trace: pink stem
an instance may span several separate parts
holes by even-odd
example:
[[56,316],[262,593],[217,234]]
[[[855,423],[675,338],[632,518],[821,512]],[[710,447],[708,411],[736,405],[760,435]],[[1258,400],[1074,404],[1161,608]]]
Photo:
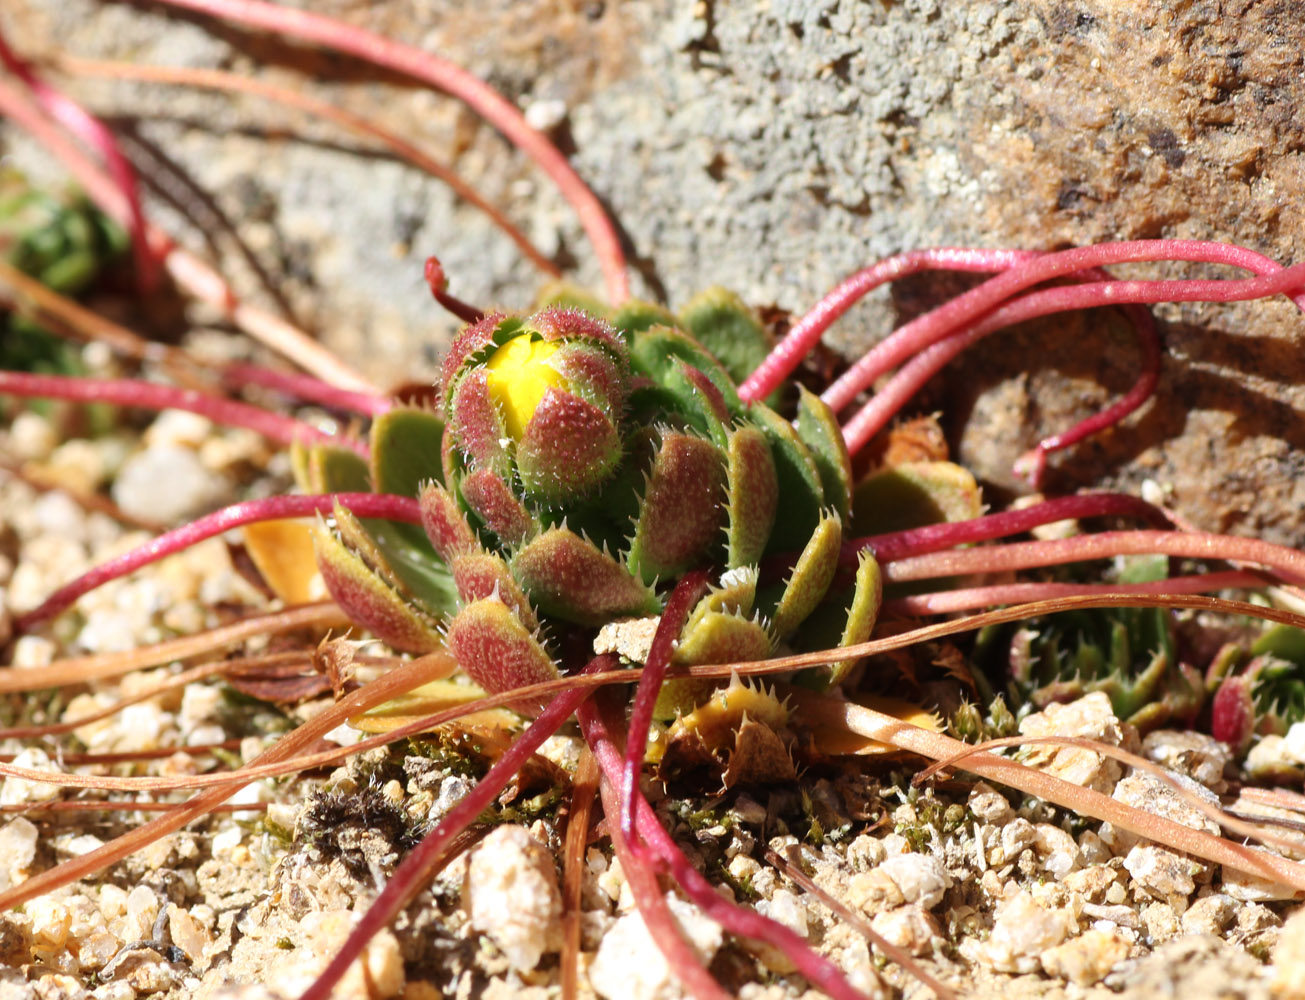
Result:
[[[1226,264],[1257,272],[1279,267],[1274,261],[1246,248],[1202,241],[1158,240],[1109,243],[1045,254],[1017,265],[907,324],[873,348],[832,385],[821,397],[835,410],[841,410],[880,375],[979,318],[1019,291],[1047,280],[1104,265],[1172,259],[1193,262]],[[1166,301],[1236,301],[1295,291],[1294,301],[1305,309],[1305,295],[1299,288],[1305,281],[1305,266],[1299,265],[1257,278],[1238,280],[1115,281],[1097,287],[1095,305]],[[1064,293],[1091,286],[1074,286],[1050,291]]]
[[[220,274],[189,251],[175,245],[170,236],[153,225],[147,227],[147,237],[173,279],[194,296],[214,306],[251,336],[327,382],[352,390],[374,393],[378,390],[301,330],[281,318],[239,300]],[[105,173],[6,82],[0,78],[0,113],[12,118],[64,165],[101,210],[130,231],[130,210],[121,191]]]
[[132,550],[99,565],[57,590],[37,607],[15,618],[15,629],[21,633],[60,613],[85,594],[109,582],[207,539],[246,524],[329,513],[337,502],[359,516],[420,524],[419,507],[415,498],[389,494],[340,493],[296,496],[285,496],[242,502],[222,509],[160,536]]
[[484,318],[484,312],[447,292],[447,275],[437,257],[429,256],[425,264],[424,275],[433,297],[444,309],[465,323],[474,324]]
[[369,118],[357,115],[289,88],[272,85],[264,81],[217,70],[72,59],[63,56],[58,62],[59,68],[72,73],[151,82],[160,82],[232,92],[248,93],[307,112],[349,130],[378,140],[395,154],[447,184],[456,194],[484,213],[538,267],[553,278],[561,277],[559,270],[510,220],[446,165]]
[[[299,1000],[328,1000],[334,987],[376,934],[387,925],[424,884],[423,875],[448,848],[455,837],[473,823],[492,803],[546,739],[552,735],[592,693],[589,688],[559,692],[524,733],[513,740],[503,754],[476,785],[456,805],[452,807],[407,855],[391,875],[385,888],[371,904],[327,967],[301,996]],[[618,667],[617,658],[610,655],[595,657],[582,672],[593,673]]]
[[1067,448],[1121,421],[1145,403],[1154,393],[1159,380],[1163,351],[1158,329],[1151,313],[1137,305],[1128,305],[1123,308],[1132,321],[1138,337],[1141,354],[1141,371],[1133,386],[1119,399],[1062,432],[1046,436],[1014,462],[1014,471],[1036,489],[1041,487],[1048,455]]
[[[640,916],[652,941],[661,953],[667,965],[686,992],[697,1000],[730,1000],[731,994],[724,990],[710,973],[684,933],[671,911],[659,886],[655,869],[636,848],[636,842],[625,837],[618,823],[612,823],[609,818],[608,830],[615,854],[631,890]],[[625,809],[615,785],[605,776],[599,785],[606,816],[611,817]]]
[[1133,595],[1142,594],[1190,594],[1232,589],[1261,589],[1267,584],[1263,577],[1254,574],[1234,571],[1226,571],[1173,577],[1162,580],[1130,584],[1020,583],[963,589],[911,596],[886,602],[883,607],[883,613],[904,616],[920,616],[952,613],[991,606],[1101,593]]
[[46,83],[12,49],[0,32],[0,62],[27,86],[50,115],[72,134],[100,153],[108,171],[126,203],[128,231],[137,267],[137,278],[142,292],[148,294],[157,287],[159,275],[158,262],[147,239],[147,226],[141,203],[137,177],[131,164],[122,153],[112,132],[99,120],[66,95]]
[[[812,950],[808,944],[790,928],[756,912],[730,903],[695,869],[660,823],[646,798],[641,794],[637,795],[635,822],[638,836],[696,905],[731,934],[742,936],[779,948],[812,984],[837,1000],[865,1000],[832,963]],[[623,752],[619,744],[625,736],[618,712],[612,710],[601,694],[598,699],[581,705],[577,713],[586,740],[597,758],[608,782],[617,788],[624,780]]]
[[303,422],[247,404],[198,391],[134,379],[102,379],[79,376],[42,375],[0,370],[0,393],[23,397],[40,397],[92,403],[105,403],[156,410],[175,409],[199,414],[223,425],[250,429],[280,444],[289,445],[297,441],[322,442],[344,445],[366,458],[367,448],[363,442],[337,437]]
[[453,64],[421,50],[309,11],[281,7],[258,0],[163,0],[169,5],[305,39],[430,84],[460,99],[506,136],[511,143],[532,159],[554,180],[565,199],[572,205],[598,256],[611,302],[618,305],[629,297],[625,260],[618,235],[600,201],[577,174],[554,144],[543,134],[530,126],[517,108],[482,81]]
[[13,120],[67,167],[72,175],[102,211],[130,233],[132,229],[131,209],[123,192],[110,177],[21,93],[0,78],[0,113]]
[[[964,329],[924,349],[901,368],[842,429],[851,454],[859,452],[897,413],[916,392],[958,354],[979,340],[1011,325],[1051,313],[1104,305],[1100,295],[1117,282],[1095,282],[1086,284],[1032,292],[1002,306],[968,329]],[[1153,392],[1159,376],[1161,349],[1154,321],[1146,311],[1134,305],[1127,305],[1127,309],[1137,331],[1143,357],[1141,374],[1127,394],[1106,409],[1086,419],[1062,434],[1044,439],[1036,448],[1045,452],[1066,447],[1126,416],[1145,402]],[[1036,475],[1040,470],[1036,462],[1032,471]]]
[[873,264],[846,278],[806,313],[739,388],[739,395],[746,402],[763,399],[776,389],[798,366],[816,345],[829,327],[869,292],[883,284],[925,270],[943,270],[997,272],[1039,256],[1036,252],[958,248],[936,248],[902,253]]
[[987,515],[964,521],[937,524],[851,540],[842,547],[841,562],[845,567],[855,569],[859,552],[869,549],[881,564],[962,545],[1024,532],[1038,526],[1062,520],[1090,517],[1134,517],[1157,526],[1168,526],[1169,520],[1161,509],[1130,495],[1119,493],[1089,493],[1044,501],[1026,508]]
[[[999,271],[1040,256],[1035,252],[950,248],[904,253],[872,265],[847,278],[807,313],[742,386],[739,393],[745,402],[766,397],[787,377],[819,340],[825,331],[859,299],[881,284],[926,269]],[[1066,447],[1124,418],[1149,398],[1159,377],[1160,345],[1153,318],[1144,310],[1129,306],[1129,313],[1137,328],[1143,352],[1143,372],[1132,389],[1122,399],[1065,432],[1045,439],[1020,460],[1034,486],[1038,486],[1046,454]],[[893,413],[926,379],[910,378],[892,398]],[[946,340],[951,349],[931,355],[940,367],[982,333],[958,345]],[[869,435],[858,433],[856,453],[877,429]],[[1083,274],[1107,277],[1104,272],[1094,269]],[[926,365],[912,372],[935,370]],[[879,405],[888,410],[889,400]]]
[[687,574],[679,581],[667,600],[649,650],[644,669],[636,690],[630,717],[630,735],[627,743],[623,774],[619,787],[621,795],[620,829],[629,843],[637,850],[637,842],[634,835],[634,807],[639,794],[639,778],[642,772],[653,711],[669,668],[674,647],[689,614],[707,589],[710,575],[705,571],[697,570]]
[[1023,542],[914,556],[889,562],[884,571],[886,580],[895,582],[976,573],[992,573],[1134,554],[1160,554],[1190,558],[1220,560],[1264,566],[1292,583],[1305,584],[1305,553],[1259,540],[1217,534],[1139,530],[1106,532],[1064,539]]
[[[218,271],[185,248],[170,245],[164,263],[171,277],[192,295],[219,310],[244,332],[322,380],[350,391],[379,395],[379,390],[304,331],[276,315],[241,300]],[[160,232],[159,238],[170,243],[170,238]]]
[[223,380],[234,386],[257,385],[275,390],[298,400],[314,402],[335,410],[368,417],[378,417],[393,408],[393,401],[386,396],[340,388],[310,375],[284,372],[256,365],[243,363],[230,363],[222,369]]

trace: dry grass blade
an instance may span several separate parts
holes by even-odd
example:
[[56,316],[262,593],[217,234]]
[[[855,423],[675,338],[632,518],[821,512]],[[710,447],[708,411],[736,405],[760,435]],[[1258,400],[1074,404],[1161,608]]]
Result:
[[783,673],[797,669],[828,665],[842,659],[870,656],[986,627],[1064,611],[1123,607],[1203,610],[1249,617],[1305,629],[1305,615],[1246,602],[1198,595],[1171,594],[1150,596],[1112,593],[1056,598],[1036,601],[906,630],[887,637],[849,646],[769,659],[687,669],[683,675],[695,677],[728,678],[733,671],[748,675]]
[[0,729],[0,739],[26,739],[64,734],[93,723],[112,717],[126,707],[205,679],[249,667],[263,667],[309,661],[309,655],[307,651],[272,654],[207,663],[168,677],[156,685],[142,689],[131,695],[94,712],[56,723]]
[[582,889],[586,849],[593,806],[599,783],[600,769],[594,756],[587,747],[582,750],[573,779],[565,840],[563,897],[563,945],[561,955],[561,992],[563,1000],[575,1000],[579,995],[579,962],[581,942]]
[[505,215],[447,165],[401,137],[379,126],[373,121],[291,89],[217,70],[163,66],[138,65],[97,60],[86,60],[60,56],[56,62],[62,71],[75,75],[155,82],[251,94],[298,109],[329,121],[346,130],[375,139],[395,154],[447,184],[455,193],[489,217],[517,246],[532,263],[550,277],[559,278],[562,272]]
[[[555,694],[568,690],[637,682],[643,674],[642,667],[568,677],[524,687],[472,701],[416,720],[350,747],[303,756],[268,752],[255,763],[227,774],[173,778],[94,778],[72,775],[63,775],[3,765],[0,770],[26,780],[80,787],[110,787],[122,790],[168,790],[237,784],[333,763],[351,754],[362,752],[411,735],[418,734],[471,713],[519,702],[523,697]],[[685,676],[722,679],[736,672],[740,674],[764,674],[821,664],[845,655],[866,656],[981,627],[1070,607],[1096,607],[1138,602],[1136,598],[1119,600],[1108,597],[1066,598],[996,611],[925,627],[856,646],[772,660],[689,668]],[[845,729],[937,760],[956,755],[971,756],[972,746],[907,724],[894,718],[832,698],[805,694],[792,688],[795,704],[810,702],[810,710]],[[1086,791],[1009,761],[989,756],[984,766],[1012,767],[1055,784],[1050,786],[1064,794],[1069,790]],[[449,658],[443,654],[433,654],[413,663],[426,665],[423,683],[448,675]],[[1250,609],[1255,606],[1204,597],[1199,606],[1210,604]],[[166,648],[171,651],[165,660],[179,657],[172,649],[188,640],[177,640],[151,648],[155,653]],[[298,612],[335,610],[334,604],[301,607]],[[904,743],[890,737],[893,731],[909,731]],[[415,665],[411,663],[383,677],[387,680]],[[349,709],[342,719],[363,713],[367,708]],[[86,658],[90,660],[107,660],[111,666],[118,657]],[[339,715],[343,700],[331,710],[332,717]],[[1300,617],[1282,611],[1278,616],[1293,620]],[[369,704],[368,708],[384,703],[397,694]],[[211,640],[222,629],[203,634]],[[226,628],[248,625],[254,618]],[[907,744],[915,740],[925,750]],[[1015,781],[1005,781],[1014,787],[1022,787]],[[63,661],[65,665],[85,661]],[[290,735],[297,736],[304,726]],[[1305,868],[1299,875],[1305,880]]]
[[[271,750],[249,765],[228,772],[177,777],[109,777],[63,774],[0,763],[0,774],[49,785],[124,791],[175,791],[225,787],[335,764],[345,759],[421,733],[425,733],[473,714],[519,702],[523,697],[589,690],[603,685],[632,683],[639,679],[642,670],[610,670],[531,685],[470,701],[424,716],[353,744],[309,754],[271,756]],[[445,653],[434,653],[405,665],[386,675],[386,679],[415,665],[423,667],[421,685],[441,678],[440,669],[447,670],[451,660]],[[327,713],[341,721],[352,721],[372,707],[399,698],[400,692],[392,694],[381,703],[370,703],[363,709],[348,709],[348,714],[340,719],[340,701]],[[148,751],[157,756],[168,756],[174,750]],[[302,726],[289,735],[294,736],[302,730]]]
[[1299,812],[1305,812],[1305,795],[1285,788],[1266,789],[1247,787],[1242,789],[1241,795],[1248,800],[1278,808]]
[[953,738],[919,728],[873,710],[838,699],[788,687],[787,693],[809,723],[837,726],[933,760],[949,759],[959,754],[966,759],[965,770],[1032,795],[1082,815],[1105,821],[1174,850],[1201,857],[1254,877],[1280,883],[1305,893],[1305,865],[1237,844],[1227,840],[1139,810],[1096,791],[1063,780],[1017,762],[985,753],[974,753],[972,747]]
[[[74,800],[31,803],[0,804],[0,814],[92,812],[169,812],[186,807],[187,802],[169,802],[122,800]],[[267,803],[221,803],[209,809],[209,813],[263,812],[267,811]]]
[[[60,754],[59,763],[71,766],[98,766],[166,759],[177,755],[190,756],[207,756],[217,752],[234,752],[239,750],[240,740],[229,740],[218,743],[156,748],[145,750]],[[0,760],[0,773],[12,772],[14,777],[27,778],[40,774],[51,777],[49,773],[23,768],[13,768],[7,763],[15,759],[16,754],[2,754]],[[88,777],[83,781],[81,776],[68,776],[73,780],[67,783],[62,777],[50,783],[62,785],[70,784],[76,787],[109,788],[114,786],[97,784],[101,780],[116,780]],[[183,791],[189,787],[184,784],[177,787]]]
[[0,693],[29,691],[84,683],[118,676],[137,670],[216,651],[253,638],[309,628],[331,629],[349,627],[350,621],[334,603],[328,601],[304,605],[270,613],[252,615],[232,623],[191,635],[120,653],[104,654],[60,660],[36,670],[0,669]]
[[[73,858],[33,877],[20,885],[0,893],[0,910],[9,909],[107,867],[208,812],[234,794],[240,785],[226,785],[196,796],[181,808],[142,826],[84,855]],[[256,762],[271,763],[292,758],[351,716],[365,711],[423,684],[446,668],[447,656],[433,654],[398,668],[374,682],[347,695],[333,707],[285,736],[258,758]]]
[[1172,772],[1157,764],[1114,745],[1079,737],[1057,736],[1023,737],[1016,736],[992,740],[968,746],[967,750],[944,760],[937,760],[912,778],[912,784],[918,786],[931,779],[942,770],[956,766],[972,755],[1010,747],[1042,745],[1070,747],[1089,751],[1114,760],[1151,775],[1172,790],[1187,804],[1220,826],[1238,835],[1288,850],[1297,850],[1300,846],[1298,841],[1280,837],[1211,804],[1182,785]]

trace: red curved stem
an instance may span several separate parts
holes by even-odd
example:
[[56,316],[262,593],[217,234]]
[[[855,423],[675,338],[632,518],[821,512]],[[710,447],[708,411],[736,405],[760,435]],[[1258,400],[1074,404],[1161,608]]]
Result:
[[23,632],[60,613],[82,596],[100,586],[177,552],[236,527],[257,522],[328,513],[337,502],[359,516],[420,524],[419,506],[414,498],[388,494],[356,493],[337,493],[316,495],[276,497],[239,503],[222,509],[160,536],[139,547],[101,564],[57,590],[37,607],[15,618],[15,629]]
[[[1052,313],[1112,304],[1101,300],[1102,293],[1117,282],[1105,281],[1032,292],[1005,304],[968,329],[963,329],[921,351],[905,365],[844,425],[843,432],[850,452],[855,455],[884,427],[919,389],[961,352],[979,340],[1011,325]],[[1107,408],[1080,422],[1067,431],[1043,440],[1036,448],[1045,452],[1064,448],[1128,415],[1149,399],[1158,381],[1162,351],[1154,320],[1144,309],[1132,304],[1125,306],[1135,326],[1142,355],[1141,373],[1129,392]]]
[[425,261],[424,276],[433,297],[444,309],[465,323],[472,324],[479,322],[484,316],[484,312],[447,292],[447,275],[437,257],[431,256]]
[[457,97],[484,118],[547,173],[576,212],[598,258],[611,302],[618,305],[630,296],[625,260],[618,235],[602,204],[549,139],[528,124],[523,114],[490,86],[454,64],[419,49],[309,11],[287,8],[256,0],[163,0],[165,4],[308,40],[424,82]]
[[[1156,240],[1110,243],[1045,254],[1017,265],[907,324],[870,350],[821,396],[835,411],[845,407],[880,375],[979,318],[1016,293],[1044,281],[1111,264],[1165,260],[1225,264],[1263,273],[1280,265],[1246,248],[1202,241]],[[1305,309],[1305,266],[1299,265],[1247,280],[1211,280],[1115,281],[1098,285],[1096,305],[1168,301],[1237,301],[1296,291],[1292,299]],[[1086,286],[1072,286],[1048,291],[1063,294]]]
[[351,131],[377,140],[396,155],[445,183],[455,194],[481,211],[512,241],[533,264],[553,278],[560,277],[560,271],[508,218],[446,164],[370,119],[347,111],[298,91],[221,70],[155,65],[139,65],[108,61],[71,59],[65,56],[58,60],[59,69],[75,74],[164,83],[250,94],[302,110]]
[[125,201],[127,213],[126,224],[136,264],[138,282],[142,292],[148,294],[157,287],[159,276],[159,263],[150,247],[136,173],[121,151],[113,134],[104,124],[69,97],[43,81],[32,69],[29,64],[15,53],[0,31],[0,62],[26,85],[52,118],[103,157],[106,168]]
[[763,399],[776,389],[797,367],[805,356],[813,349],[830,326],[870,291],[887,282],[926,270],[943,270],[997,272],[1038,256],[1036,252],[966,248],[934,248],[902,253],[875,263],[847,277],[806,313],[739,388],[739,395],[746,402]]
[[1123,308],[1133,323],[1141,353],[1141,370],[1132,387],[1120,398],[1065,431],[1047,436],[1016,460],[1013,469],[1036,489],[1041,487],[1047,456],[1069,447],[1121,421],[1143,405],[1154,393],[1159,380],[1163,351],[1158,329],[1151,313],[1137,305],[1128,305]]
[[95,402],[155,410],[178,409],[202,415],[222,425],[247,428],[283,445],[289,445],[297,441],[334,443],[349,447],[364,457],[368,454],[366,444],[355,440],[337,437],[303,422],[244,403],[201,392],[136,379],[102,379],[80,376],[41,375],[0,370],[0,393],[27,398],[50,398],[82,402]]
[[[730,1000],[731,995],[719,984],[705,966],[673,915],[658,884],[656,870],[636,848],[637,841],[628,838],[622,833],[620,824],[608,821],[608,831],[617,860],[632,892],[640,916],[651,939],[662,955],[667,965],[686,992],[697,1000]],[[623,811],[624,807],[614,784],[606,777],[599,783],[606,816],[611,817]]]
[[1191,594],[1233,589],[1260,589],[1266,585],[1264,577],[1236,570],[1171,577],[1166,579],[1141,583],[1021,583],[969,588],[910,596],[886,602],[883,607],[883,613],[904,616],[922,616],[951,613],[993,606],[1092,594]]
[[840,559],[843,567],[856,569],[859,552],[870,550],[877,560],[882,564],[957,546],[1021,533],[1042,525],[1064,520],[1091,517],[1133,517],[1158,527],[1169,527],[1170,521],[1162,510],[1134,496],[1120,493],[1089,493],[1043,501],[1020,510],[1007,511],[958,522],[933,524],[918,528],[853,539],[843,545]]
[[[635,828],[645,847],[672,876],[691,900],[708,916],[730,933],[749,938],[779,948],[812,984],[837,1000],[864,1000],[863,995],[853,987],[834,964],[818,954],[790,928],[756,912],[731,903],[695,869],[660,823],[646,798],[640,792],[636,801]],[[577,713],[586,741],[597,758],[608,783],[617,788],[624,780],[623,752],[620,745],[626,737],[619,713],[602,694],[581,706]]]
[[619,785],[621,806],[620,825],[626,840],[637,850],[637,841],[634,835],[634,807],[639,794],[639,781],[646,752],[647,739],[654,708],[669,668],[674,647],[689,614],[708,588],[709,576],[705,570],[696,570],[687,574],[679,581],[667,600],[649,650],[644,669],[635,693],[631,714],[623,774]]
[[1021,542],[920,555],[888,562],[884,569],[885,579],[895,582],[965,574],[1009,571],[1124,555],[1159,554],[1191,558],[1220,560],[1262,566],[1290,583],[1305,584],[1305,553],[1256,539],[1206,533],[1171,532],[1139,530],[1106,532],[1056,540]]
[[[759,400],[775,390],[820,339],[825,331],[865,294],[884,283],[924,270],[999,271],[1041,256],[1035,252],[962,248],[942,248],[899,254],[870,266],[845,279],[810,310],[739,389],[744,401]],[[1027,471],[1030,481],[1037,487],[1047,454],[1066,447],[1124,418],[1150,398],[1158,378],[1161,350],[1153,318],[1144,310],[1130,306],[1128,310],[1138,332],[1143,355],[1143,370],[1133,388],[1117,402],[1062,433],[1047,437],[1022,458],[1017,468]],[[931,362],[924,362],[899,386],[892,386],[897,394],[879,404],[881,413],[890,410],[895,413],[929,376],[918,373],[936,371]],[[929,357],[940,367],[982,333]],[[878,429],[867,415],[864,419],[873,428],[868,435],[856,428],[856,453]],[[1081,276],[1108,277],[1096,268]]]
[[317,403],[335,410],[368,417],[377,417],[389,411],[394,405],[392,400],[386,396],[338,387],[313,376],[299,373],[286,372],[246,363],[230,363],[222,369],[223,380],[235,387],[256,385],[275,390],[295,399]]
[[[384,928],[424,884],[423,875],[448,848],[453,839],[477,819],[520,771],[529,758],[576,710],[593,693],[588,687],[557,694],[525,731],[512,741],[504,753],[466,796],[453,806],[407,855],[392,874],[385,888],[372,903],[327,967],[301,996],[299,1000],[328,1000],[332,990],[373,937]],[[615,656],[608,654],[592,659],[581,673],[593,673],[617,668],[619,664]]]
[[[147,238],[175,282],[191,294],[217,308],[242,330],[308,371],[334,385],[362,392],[377,392],[376,388],[303,331],[275,315],[240,300],[217,270],[175,243],[169,235],[151,224],[147,228]],[[65,166],[101,210],[130,231],[130,211],[123,194],[102,169],[21,95],[0,78],[0,113],[12,118]]]
[[[276,316],[239,300],[220,274],[191,253],[175,245],[170,236],[154,226],[147,226],[147,237],[173,279],[186,290],[220,310],[245,332],[324,380],[347,389],[375,393],[374,387],[304,332]],[[101,210],[129,230],[131,213],[123,195],[106,173],[21,95],[0,78],[0,113],[12,118],[65,166]]]

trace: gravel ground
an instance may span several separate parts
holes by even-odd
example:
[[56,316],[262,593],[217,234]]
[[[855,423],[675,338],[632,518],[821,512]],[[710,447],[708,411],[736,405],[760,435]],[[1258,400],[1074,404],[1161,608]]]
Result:
[[[739,787],[720,797],[660,798],[657,809],[696,865],[729,891],[803,935],[871,997],[928,995],[909,975],[874,955],[861,935],[769,865],[764,851],[795,852],[817,883],[966,997],[1142,997],[1160,988],[1185,997],[1292,995],[1302,930],[1282,889],[1241,878],[1014,794],[954,779],[920,795],[909,790],[909,760],[811,770],[796,787]],[[308,984],[420,828],[456,801],[486,764],[453,741],[358,757],[329,775],[256,784],[236,796],[245,811],[211,816],[110,869],[0,917],[0,997],[294,997]],[[556,797],[526,787],[470,853],[453,862],[373,945],[339,996],[557,996],[562,826]],[[173,462],[177,481],[193,481],[195,505],[280,488],[285,476],[258,441],[176,414],[163,414],[140,434],[64,440],[44,417],[27,412],[7,425],[0,448],[35,472],[80,490],[101,487],[132,515],[148,521],[175,514],[124,487],[138,463]],[[112,652],[213,625],[266,604],[225,541],[217,539],[85,598],[54,625],[9,646],[13,669],[38,669],[57,657]],[[320,700],[281,713],[210,681],[146,701],[56,740],[8,741],[3,749],[31,768],[85,771],[63,761],[68,751],[174,750],[132,773],[189,774],[253,755]],[[5,476],[1,482],[4,604],[19,612],[71,575],[145,537],[101,512],[88,513],[67,496]],[[584,987],[612,999],[680,996],[633,908],[632,896],[603,839],[589,847],[583,889]],[[1188,732],[1153,732],[1142,742],[1099,694],[1022,719],[1022,733],[1087,736],[1132,749],[1171,767],[1209,801],[1227,795],[1237,772],[1225,746]],[[7,814],[0,825],[0,885],[14,884],[143,821],[143,814],[47,813]],[[719,928],[676,901],[676,911],[718,977],[745,999],[813,996],[776,950],[722,937]],[[1162,784],[1085,751],[1044,748],[1029,761],[1154,813],[1210,829],[1210,822]],[[76,719],[150,683],[140,672],[55,697],[10,698],[8,717],[30,723]],[[0,789],[0,805],[22,808],[85,796],[10,779]],[[573,765],[579,740],[566,732],[549,743],[545,755],[563,769]],[[181,751],[203,743],[229,746],[219,759]]]

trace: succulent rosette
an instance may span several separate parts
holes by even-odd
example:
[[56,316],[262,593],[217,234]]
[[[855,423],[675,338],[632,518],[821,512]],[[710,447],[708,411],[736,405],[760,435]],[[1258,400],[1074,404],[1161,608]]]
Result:
[[[993,677],[1000,678],[1004,672],[1011,704],[1030,704],[1040,709],[1053,702],[1066,702],[1096,691],[1107,693],[1116,716],[1145,732],[1175,722],[1189,723],[1203,709],[1208,687],[1198,671],[1181,658],[1172,613],[1162,608],[1122,608],[1071,611],[1046,618],[988,628],[980,632],[974,659]],[[1129,559],[1118,574],[1121,585],[1165,580],[1169,573],[1168,559],[1162,555]]]
[[[762,324],[735,296],[716,289],[695,299],[679,317],[646,303],[631,303],[614,312],[580,309],[564,293],[530,315],[489,314],[460,333],[443,364],[436,411],[398,407],[373,424],[370,462],[321,445],[300,455],[300,481],[315,491],[370,489],[419,497],[424,528],[360,520],[341,510],[317,531],[317,554],[327,586],[352,617],[397,647],[419,653],[445,645],[477,684],[494,692],[559,676],[551,646],[569,632],[597,629],[615,620],[659,614],[663,595],[680,575],[694,568],[715,567],[717,583],[691,613],[674,658],[681,665],[765,658],[811,621],[819,621],[818,642],[856,643],[869,637],[881,597],[878,568],[870,557],[840,578],[839,559],[852,496],[850,462],[834,416],[817,397],[800,389],[793,421],[767,405],[741,402],[734,382],[767,348]],[[670,685],[662,709],[686,708],[703,693],[690,685]],[[763,559],[788,553],[788,575],[771,581],[758,571]],[[824,681],[837,680],[851,667],[850,660],[823,672]],[[721,344],[726,366],[709,347]]]
[[0,173],[0,258],[57,292],[74,295],[86,288],[100,271],[121,255],[126,246],[126,236],[84,196],[73,194],[59,196],[32,185],[20,172],[4,168]]
[[[0,169],[0,259],[59,294],[75,295],[84,291],[127,249],[126,235],[84,197],[76,194],[57,195],[32,185],[24,175],[13,169]],[[0,369],[74,373],[80,370],[77,351],[29,318],[0,311]]]

